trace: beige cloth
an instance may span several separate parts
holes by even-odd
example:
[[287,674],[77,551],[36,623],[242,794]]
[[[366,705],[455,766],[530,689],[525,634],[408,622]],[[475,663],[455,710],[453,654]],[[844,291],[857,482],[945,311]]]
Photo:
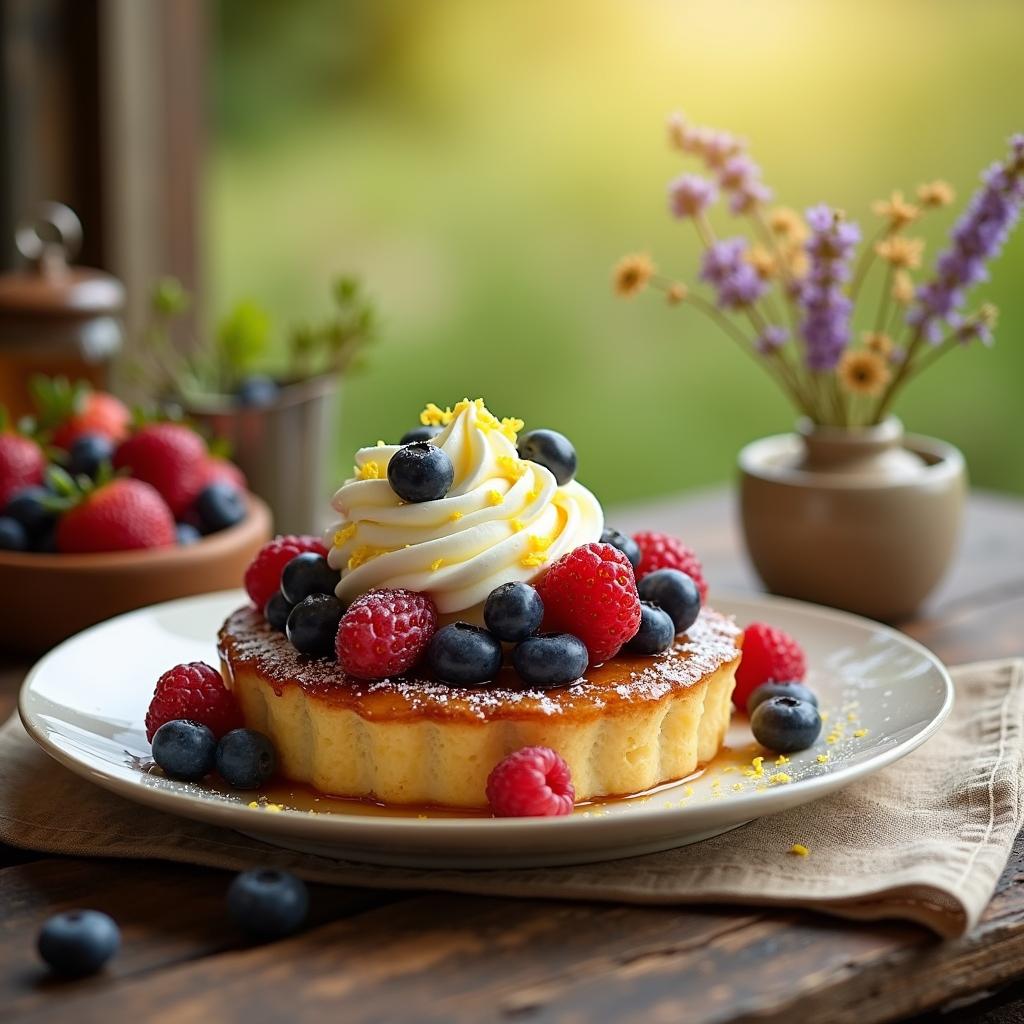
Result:
[[[828,798],[764,819],[697,845],[626,860],[574,867],[484,871],[416,870],[377,867],[284,851],[223,829],[165,815],[118,798],[68,772],[38,750],[15,718],[0,729],[0,839],[12,845],[49,853],[172,860],[232,869],[274,865],[316,881],[361,887],[440,890],[520,897],[599,900],[649,904],[708,903],[808,908],[857,919],[903,918],[918,922],[947,937],[963,934],[977,922],[994,891],[1022,822],[1022,759],[1024,755],[1024,660],[966,666],[955,670],[957,703],[941,734],[904,760]],[[808,858],[788,852],[795,841],[807,844]]]

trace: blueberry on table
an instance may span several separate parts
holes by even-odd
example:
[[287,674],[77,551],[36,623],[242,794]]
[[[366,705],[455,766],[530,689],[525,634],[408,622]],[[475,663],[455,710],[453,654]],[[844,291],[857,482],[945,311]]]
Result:
[[202,539],[202,535],[198,529],[190,523],[184,522],[176,524],[176,538],[178,546],[190,546],[198,542]]
[[613,528],[605,527],[599,542],[611,545],[624,553],[635,571],[639,566],[642,556],[641,549],[634,539]]
[[0,550],[13,551],[26,551],[29,547],[29,539],[28,534],[23,525],[17,520],[9,516],[0,516]]
[[424,441],[418,441],[401,447],[389,461],[387,474],[388,482],[396,494],[406,502],[417,503],[443,498],[448,492],[454,480],[454,468],[450,458],[443,449]]
[[290,873],[272,869],[257,869],[240,873],[232,882],[227,893],[227,911],[235,925],[249,937],[259,941],[271,941],[286,937],[299,929],[307,917],[309,906],[309,894],[305,883]]
[[512,662],[519,676],[527,683],[543,687],[563,686],[580,678],[586,670],[589,662],[588,650],[581,640],[570,634],[543,634],[523,640],[513,649]]
[[524,640],[538,630],[543,619],[544,609],[542,600],[535,588],[524,582],[513,581],[502,585],[491,592],[485,603],[483,615],[488,630],[500,640],[513,643]]
[[76,439],[69,450],[68,471],[72,476],[85,476],[91,479],[95,478],[103,462],[111,462],[114,454],[114,444],[108,437],[94,434],[83,434]]
[[120,946],[120,931],[113,919],[106,914],[95,910],[72,910],[52,916],[44,924],[36,941],[39,955],[53,971],[66,977],[82,977],[96,973],[116,954]]
[[204,533],[217,532],[237,524],[246,518],[247,510],[245,498],[239,489],[223,481],[210,484],[201,491],[196,499],[195,510]]
[[400,445],[407,445],[416,442],[422,442],[429,441],[440,434],[444,428],[440,426],[432,425],[425,425],[416,427],[406,432],[399,441]]
[[800,751],[812,746],[820,734],[822,723],[818,709],[812,704],[792,696],[773,696],[764,701],[755,708],[751,716],[750,723],[754,738],[763,746],[773,751],[784,753]]
[[3,515],[15,519],[22,525],[29,537],[30,544],[34,544],[55,522],[58,516],[49,506],[55,495],[42,486],[30,486],[19,491],[12,496],[3,510]]
[[666,568],[656,570],[643,577],[638,584],[638,590],[641,600],[654,603],[668,613],[673,621],[676,633],[684,632],[692,626],[698,617],[701,605],[699,588],[690,576],[677,569]]
[[819,703],[816,695],[808,687],[797,681],[769,681],[757,687],[749,696],[746,707],[747,712],[750,716],[758,705],[772,697],[779,696],[789,696],[805,701],[817,707]]
[[637,634],[625,645],[627,651],[642,655],[655,655],[667,650],[673,645],[676,631],[672,618],[666,611],[657,605],[646,601],[641,603],[641,621]]
[[185,781],[198,781],[211,772],[214,766],[217,743],[213,733],[206,725],[185,719],[176,719],[165,723],[153,734],[152,751],[154,761],[169,777]]
[[313,594],[292,608],[287,620],[286,631],[288,639],[300,653],[315,656],[333,655],[338,626],[345,608],[334,595]]
[[273,594],[265,606],[263,612],[265,618],[272,628],[280,632],[285,632],[287,621],[293,607],[279,591]]
[[460,621],[443,627],[435,634],[427,651],[427,662],[434,675],[442,681],[455,685],[477,685],[493,680],[501,668],[503,652],[500,640],[483,628]]
[[254,374],[242,379],[236,390],[236,397],[239,405],[248,408],[255,408],[268,406],[276,400],[281,389],[275,380],[266,375]]
[[324,556],[315,552],[304,552],[291,559],[284,567],[281,577],[281,593],[287,602],[294,605],[314,594],[333,595],[340,580],[340,572],[331,568]]
[[519,436],[517,447],[520,457],[543,466],[553,474],[559,487],[567,484],[574,478],[577,467],[577,454],[571,442],[561,433],[547,429],[535,429],[527,432]]
[[232,787],[239,789],[256,789],[272,777],[276,769],[276,753],[272,743],[266,735],[255,730],[240,728],[226,733],[217,744],[215,759],[217,771]]

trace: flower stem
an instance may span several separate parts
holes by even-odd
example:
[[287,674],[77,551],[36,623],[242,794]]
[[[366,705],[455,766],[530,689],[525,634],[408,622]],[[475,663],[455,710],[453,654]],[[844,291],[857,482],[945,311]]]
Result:
[[884,239],[891,231],[889,226],[885,225],[869,240],[868,244],[862,252],[854,274],[849,293],[851,300],[855,300],[876,256],[875,248],[878,242]]

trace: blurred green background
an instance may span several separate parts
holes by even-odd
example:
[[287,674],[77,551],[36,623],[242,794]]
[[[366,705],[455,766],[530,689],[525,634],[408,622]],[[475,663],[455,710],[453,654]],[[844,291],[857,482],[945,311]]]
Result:
[[[779,201],[800,209],[826,199],[871,229],[870,201],[940,176],[957,187],[958,203],[922,224],[931,258],[985,165],[1005,154],[1005,137],[1024,128],[1024,91],[1020,86],[1024,6],[1015,0],[966,4],[950,0],[774,0],[500,2],[368,0],[219,0],[216,19],[213,166],[208,189],[207,244],[214,312],[248,296],[269,307],[279,328],[327,312],[329,280],[339,271],[357,271],[382,308],[381,336],[364,371],[344,384],[338,478],[350,468],[352,448],[403,433],[427,400],[445,404],[482,394],[496,413],[563,430],[580,450],[582,479],[609,503],[728,479],[738,447],[759,435],[787,430],[795,417],[768,379],[693,309],[667,307],[656,293],[619,301],[609,291],[610,268],[625,251],[648,250],[671,277],[692,278],[698,251],[692,231],[666,214],[665,184],[685,163],[665,145],[664,120],[672,109],[746,137]],[[955,352],[911,387],[897,409],[911,430],[943,436],[965,449],[976,485],[1024,493],[1021,390],[1024,383],[1024,234],[1021,229],[976,297],[994,301],[1002,311],[996,348]],[[875,308],[870,289],[859,326],[865,327]],[[732,234],[728,214],[718,211],[717,228]]]

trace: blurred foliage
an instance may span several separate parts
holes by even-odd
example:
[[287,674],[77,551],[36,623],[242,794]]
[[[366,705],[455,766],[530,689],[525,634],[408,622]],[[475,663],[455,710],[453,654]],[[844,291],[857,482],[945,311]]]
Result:
[[[346,382],[336,476],[348,470],[353,447],[402,434],[428,399],[443,404],[483,394],[495,413],[558,428],[573,438],[581,454],[581,478],[606,501],[636,498],[730,478],[740,444],[790,426],[793,414],[760,372],[686,307],[668,308],[651,295],[625,302],[610,295],[609,269],[623,252],[650,249],[672,277],[693,277],[697,243],[666,213],[665,184],[684,164],[664,145],[664,119],[673,108],[745,136],[781,202],[801,208],[826,199],[871,228],[871,200],[940,176],[957,186],[958,203],[923,227],[932,258],[984,166],[1004,153],[1006,135],[1024,128],[1024,92],[1017,87],[1024,6],[1012,0],[960,4],[930,0],[774,0],[654,0],[640,5],[594,0],[482,4],[469,0],[412,4],[391,0],[218,0],[215,30],[215,128],[208,200],[213,309],[226,308],[242,294],[256,295],[278,320],[308,320],[322,305],[322,288],[340,266],[356,267],[383,304],[382,339],[364,375]],[[908,392],[897,409],[912,430],[941,436],[965,448],[975,484],[1024,492],[1021,385],[1024,378],[1024,233],[1020,229],[976,297],[993,300],[1002,310],[996,348],[953,353]],[[718,231],[733,230],[721,214]]]

